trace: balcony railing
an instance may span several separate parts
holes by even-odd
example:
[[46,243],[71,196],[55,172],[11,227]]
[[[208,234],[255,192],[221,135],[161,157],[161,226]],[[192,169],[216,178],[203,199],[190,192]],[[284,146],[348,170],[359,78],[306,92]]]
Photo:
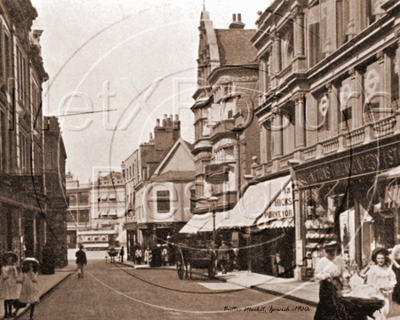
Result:
[[395,127],[396,123],[396,119],[393,117],[389,117],[391,118],[386,118],[375,123],[374,122],[373,128],[375,132],[375,138],[382,138],[393,134],[394,132]]
[[363,127],[358,129],[348,132],[350,133],[345,134],[346,141],[346,145],[347,147],[351,147],[359,145],[363,143],[365,139],[365,128]]
[[329,154],[335,152],[339,149],[339,141],[338,137],[335,137],[335,138],[327,140],[327,141],[322,142],[323,149],[323,153],[325,154]]

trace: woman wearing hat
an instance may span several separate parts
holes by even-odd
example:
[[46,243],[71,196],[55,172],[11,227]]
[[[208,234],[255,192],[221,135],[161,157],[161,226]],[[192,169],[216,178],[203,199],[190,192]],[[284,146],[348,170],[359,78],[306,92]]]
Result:
[[367,284],[372,286],[379,290],[383,293],[385,299],[385,304],[383,308],[378,311],[377,310],[376,319],[385,319],[390,310],[391,294],[396,283],[396,277],[391,267],[391,261],[389,257],[389,253],[387,249],[383,248],[378,248],[373,251],[371,258],[373,263],[367,266],[367,267],[360,275],[367,278]]
[[338,244],[336,240],[324,245],[326,256],[320,259],[315,269],[314,276],[315,279],[320,281],[319,301],[314,319],[322,320],[325,319],[347,319],[347,312],[345,307],[342,303],[339,298],[341,296],[342,284],[342,276],[344,271],[346,270],[344,261],[341,257],[337,257],[337,248]]
[[2,255],[3,265],[1,268],[0,285],[0,299],[4,299],[4,308],[5,314],[4,318],[12,317],[12,306],[13,300],[18,299],[18,294],[17,281],[18,273],[16,268],[14,265],[18,260],[18,256],[12,252],[8,252]]

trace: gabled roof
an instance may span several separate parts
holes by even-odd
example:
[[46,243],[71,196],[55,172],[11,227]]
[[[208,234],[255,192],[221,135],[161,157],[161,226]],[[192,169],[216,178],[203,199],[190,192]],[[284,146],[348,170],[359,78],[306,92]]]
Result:
[[195,178],[195,171],[169,171],[158,175],[153,175],[151,179],[149,180],[154,181],[187,181],[194,180]]
[[[194,158],[191,152],[193,149],[193,145],[188,142],[184,140],[180,137],[171,148],[169,148],[160,160],[160,162],[153,174],[151,178],[151,180],[157,179],[157,177],[161,176],[163,173],[164,175],[163,170],[167,164],[171,161],[172,161],[176,151],[178,150],[179,146],[182,146],[193,163],[194,165]],[[183,170],[181,171],[176,171],[179,172],[184,172],[188,170]],[[170,170],[166,173],[171,172]]]
[[219,54],[220,62],[220,66],[227,65],[239,65],[246,64],[255,60],[257,55],[257,50],[252,44],[250,40],[257,31],[253,29],[215,29]]

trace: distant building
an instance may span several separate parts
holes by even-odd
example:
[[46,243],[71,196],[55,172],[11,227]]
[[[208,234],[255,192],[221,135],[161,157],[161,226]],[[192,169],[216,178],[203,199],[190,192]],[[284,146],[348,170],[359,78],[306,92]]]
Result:
[[69,172],[67,179],[67,193],[69,200],[68,225],[69,247],[74,249],[81,243],[88,249],[98,250],[107,248],[110,241],[116,240],[124,232],[123,225],[125,221],[124,209],[125,205],[125,199],[124,182],[121,173],[113,171],[108,174],[99,176],[96,182],[80,184]]
[[[161,124],[159,118],[154,129],[154,139],[151,133],[149,143],[142,143],[122,164],[125,181],[126,207],[125,206],[128,254],[132,259],[134,252],[132,251],[136,246],[144,249],[148,246],[151,248],[157,244],[167,240],[168,235],[172,236],[174,233],[178,232],[190,215],[186,215],[184,208],[190,208],[190,195],[185,201],[182,184],[187,183],[194,180],[194,163],[191,155],[192,145],[180,138],[180,123],[177,114],[175,120],[170,116],[165,115]],[[178,189],[182,191],[174,193]]]

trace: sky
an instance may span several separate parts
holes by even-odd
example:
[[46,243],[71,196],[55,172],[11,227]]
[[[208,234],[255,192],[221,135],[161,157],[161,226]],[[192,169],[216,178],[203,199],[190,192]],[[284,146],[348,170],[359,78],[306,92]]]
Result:
[[[58,115],[67,154],[67,170],[82,182],[96,179],[99,173],[111,170],[121,170],[121,164],[140,144],[149,140],[149,133],[153,131],[157,118],[162,118],[166,115],[179,114],[181,122],[181,136],[193,143],[193,116],[190,109],[193,103],[192,96],[196,89],[197,59],[199,36],[198,28],[203,4],[203,0],[187,0],[183,1],[169,0],[31,0],[39,15],[33,25],[33,29],[42,29],[41,43],[44,65],[50,79],[44,84],[44,115]],[[266,10],[271,1],[206,0],[205,4],[215,28],[227,28],[232,19],[232,13],[240,13],[247,29],[255,29],[255,22],[258,16],[257,12]]]

